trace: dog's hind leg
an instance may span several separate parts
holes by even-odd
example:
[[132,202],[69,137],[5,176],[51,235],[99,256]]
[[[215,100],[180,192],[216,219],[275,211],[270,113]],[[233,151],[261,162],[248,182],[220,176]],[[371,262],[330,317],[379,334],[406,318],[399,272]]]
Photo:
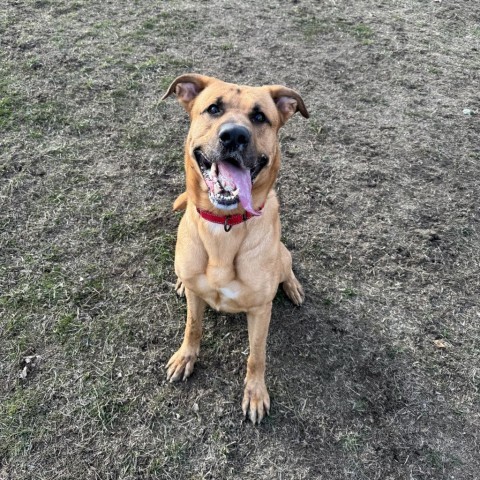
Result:
[[174,202],[173,206],[173,210],[176,211],[185,210],[187,206],[188,199],[188,195],[187,192],[184,192],[178,196]]
[[202,327],[204,311],[207,303],[188,289],[184,289],[187,300],[187,318],[184,338],[182,344],[176,353],[170,359],[166,366],[167,370],[167,378],[170,382],[187,379],[193,371],[194,366],[200,350],[200,344],[202,333]]
[[185,294],[185,287],[182,281],[178,278],[175,286],[175,290],[178,296],[183,297]]
[[281,261],[284,274],[281,281],[283,290],[289,298],[294,304],[298,306],[302,304],[304,300],[304,292],[302,287],[300,283],[295,276],[292,269],[292,259],[290,253],[283,243],[281,243]]

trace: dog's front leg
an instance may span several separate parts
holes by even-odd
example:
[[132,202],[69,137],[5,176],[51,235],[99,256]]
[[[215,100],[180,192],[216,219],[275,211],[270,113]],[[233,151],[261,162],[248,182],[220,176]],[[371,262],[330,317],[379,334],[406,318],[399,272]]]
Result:
[[185,380],[191,375],[198,355],[200,350],[200,344],[202,333],[202,329],[203,317],[206,304],[204,300],[197,296],[190,290],[185,287],[185,293],[187,301],[187,318],[184,338],[181,346],[177,351],[170,359],[166,366],[167,370],[167,378],[170,382],[177,381],[181,379]]
[[271,315],[272,303],[267,304],[253,309],[247,312],[248,329],[250,352],[247,363],[247,372],[245,380],[245,387],[242,407],[244,415],[248,415],[253,424],[260,423],[265,414],[269,414],[270,404],[270,398],[265,383],[266,342]]

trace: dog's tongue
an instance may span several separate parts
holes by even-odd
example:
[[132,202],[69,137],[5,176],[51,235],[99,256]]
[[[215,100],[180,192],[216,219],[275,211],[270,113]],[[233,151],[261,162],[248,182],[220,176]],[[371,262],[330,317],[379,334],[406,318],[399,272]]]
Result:
[[261,215],[261,212],[257,211],[253,208],[251,192],[252,187],[250,171],[249,170],[240,168],[226,162],[220,162],[218,165],[219,172],[221,175],[235,184],[239,191],[239,198],[242,205],[245,210],[253,215]]

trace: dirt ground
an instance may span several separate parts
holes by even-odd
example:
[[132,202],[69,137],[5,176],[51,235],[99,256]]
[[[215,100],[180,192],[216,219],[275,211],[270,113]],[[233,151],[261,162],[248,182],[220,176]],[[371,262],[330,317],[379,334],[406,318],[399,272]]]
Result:
[[[326,479],[444,479],[480,479],[480,208],[480,5],[477,0],[242,1],[175,1],[3,0],[0,11],[0,479]],[[278,186],[284,237],[307,295],[305,306],[296,309],[280,292],[276,298],[268,346],[267,384],[272,398],[271,415],[259,428],[243,421],[240,406],[248,345],[245,318],[208,311],[200,360],[190,381],[177,385],[166,383],[164,365],[181,341],[186,307],[174,293],[173,250],[179,217],[170,207],[184,183],[182,145],[188,127],[186,115],[176,101],[159,102],[164,90],[177,75],[192,71],[243,84],[283,83],[300,91],[311,114],[309,121],[297,116],[282,129],[282,167]]]

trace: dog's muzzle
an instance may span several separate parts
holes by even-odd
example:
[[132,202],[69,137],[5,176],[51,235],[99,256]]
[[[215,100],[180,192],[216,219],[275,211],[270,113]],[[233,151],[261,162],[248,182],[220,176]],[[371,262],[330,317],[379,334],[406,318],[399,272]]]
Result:
[[[244,209],[254,215],[259,214],[253,207],[251,193],[253,182],[260,172],[268,163],[268,158],[265,154],[258,157],[253,168],[245,168],[242,156],[236,151],[229,154],[217,155],[213,158],[207,157],[200,147],[194,150],[194,155],[208,189],[209,199],[214,207],[225,210],[231,210],[237,208],[240,202]],[[238,138],[234,141],[239,142]]]

